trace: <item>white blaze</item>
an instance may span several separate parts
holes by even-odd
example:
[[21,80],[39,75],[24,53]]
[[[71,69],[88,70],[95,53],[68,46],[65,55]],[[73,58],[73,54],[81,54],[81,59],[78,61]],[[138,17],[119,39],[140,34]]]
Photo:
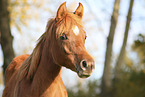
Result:
[[78,26],[74,26],[72,30],[73,30],[74,34],[77,35],[79,34],[79,30]]

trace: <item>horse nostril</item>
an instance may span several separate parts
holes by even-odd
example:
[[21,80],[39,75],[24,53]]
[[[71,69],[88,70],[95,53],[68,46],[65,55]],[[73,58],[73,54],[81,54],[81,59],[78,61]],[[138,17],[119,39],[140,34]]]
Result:
[[87,65],[87,61],[83,60],[80,62],[81,69],[86,70],[86,69],[88,66]]
[[85,67],[87,67],[87,62],[85,61],[82,62],[83,67],[87,68]]

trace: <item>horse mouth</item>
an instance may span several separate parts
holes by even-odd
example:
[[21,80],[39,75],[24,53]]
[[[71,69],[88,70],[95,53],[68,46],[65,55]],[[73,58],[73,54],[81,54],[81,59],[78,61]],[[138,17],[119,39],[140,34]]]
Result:
[[78,73],[78,76],[81,78],[87,78],[91,75],[87,74],[82,74]]
[[82,71],[77,70],[77,73],[80,78],[87,78],[92,74],[90,73],[85,73],[85,72],[81,70]]

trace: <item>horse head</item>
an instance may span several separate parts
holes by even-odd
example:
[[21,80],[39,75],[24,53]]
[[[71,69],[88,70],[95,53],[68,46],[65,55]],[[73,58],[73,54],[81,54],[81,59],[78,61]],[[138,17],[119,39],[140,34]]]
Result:
[[89,55],[84,46],[86,37],[86,33],[83,29],[82,23],[81,23],[83,15],[83,6],[80,2],[79,5],[75,12],[68,12],[66,6],[66,2],[62,3],[64,4],[61,4],[57,12],[56,19],[55,17],[55,22],[53,30],[54,30],[52,34],[54,36],[51,36],[53,40],[52,43],[51,52],[54,60],[57,65],[63,66],[77,72],[78,76],[82,78],[85,78],[90,76],[95,67],[94,61],[92,57]]

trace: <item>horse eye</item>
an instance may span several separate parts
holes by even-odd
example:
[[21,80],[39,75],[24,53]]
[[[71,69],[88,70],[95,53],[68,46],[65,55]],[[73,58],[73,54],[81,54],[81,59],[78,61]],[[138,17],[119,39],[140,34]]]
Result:
[[85,36],[85,41],[87,37],[88,36]]
[[68,39],[66,35],[64,33],[61,37],[60,35],[60,39],[63,40],[67,40]]

